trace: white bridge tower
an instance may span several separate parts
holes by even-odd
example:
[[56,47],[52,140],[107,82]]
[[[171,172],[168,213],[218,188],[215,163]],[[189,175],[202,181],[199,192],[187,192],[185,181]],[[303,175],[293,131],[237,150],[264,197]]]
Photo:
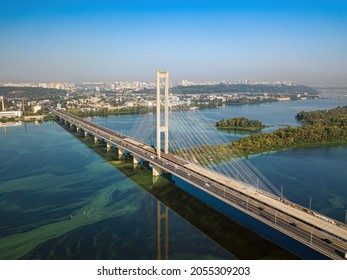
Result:
[[[157,139],[156,143],[157,157],[160,158],[161,156],[161,132],[164,132],[164,153],[168,153],[168,144],[169,140],[168,131],[169,123],[168,119],[169,113],[168,114],[169,104],[169,75],[168,71],[161,71],[157,70],[156,75],[156,118],[157,116],[156,123]],[[164,81],[164,126],[161,125],[161,106],[160,102],[161,90],[160,86],[162,78]]]

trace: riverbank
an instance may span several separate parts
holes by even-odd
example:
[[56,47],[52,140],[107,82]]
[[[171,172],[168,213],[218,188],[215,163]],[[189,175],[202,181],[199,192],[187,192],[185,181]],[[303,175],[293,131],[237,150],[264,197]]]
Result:
[[[320,110],[309,112],[301,112],[296,115],[296,119],[305,125],[298,127],[290,126],[286,128],[281,128],[271,132],[259,134],[255,134],[241,138],[236,141],[225,144],[219,144],[215,146],[209,145],[205,145],[207,149],[211,150],[217,160],[221,162],[229,160],[234,157],[244,156],[245,157],[252,154],[257,154],[266,152],[290,149],[326,145],[336,145],[347,144],[347,106],[326,110]],[[198,147],[191,147],[187,149],[180,149],[173,152],[179,156],[184,157],[187,155],[194,154],[197,161],[202,164],[210,162],[209,155],[203,152],[205,150]]]
[[[116,116],[132,114],[141,114],[156,113],[156,106],[134,106],[128,107],[124,106],[110,109],[108,108],[103,108],[99,109],[95,108],[73,109],[68,109],[67,111],[72,114],[76,115],[80,117],[95,117]],[[252,99],[244,98],[246,99],[228,100],[225,104],[222,102],[217,102],[216,100],[210,101],[195,101],[189,105],[179,105],[170,107],[170,111],[180,111],[215,109],[220,109],[224,105],[228,106],[235,105],[253,105],[267,103],[278,102],[277,98],[269,99]]]
[[27,115],[17,118],[14,117],[10,118],[4,118],[0,119],[0,123],[9,123],[22,121],[26,122],[41,121],[50,121],[55,120],[55,116],[50,114],[47,114],[43,115]]
[[218,130],[235,131],[253,132],[255,132],[260,131],[266,127],[267,126],[255,127],[228,127],[221,126],[217,127]]

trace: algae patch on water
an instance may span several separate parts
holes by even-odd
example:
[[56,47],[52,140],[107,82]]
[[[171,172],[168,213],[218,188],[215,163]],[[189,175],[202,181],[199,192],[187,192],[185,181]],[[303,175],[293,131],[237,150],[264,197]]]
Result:
[[136,206],[131,201],[131,195],[125,200],[110,203],[112,200],[112,196],[115,191],[120,191],[125,184],[129,184],[128,180],[124,180],[121,184],[117,183],[100,190],[96,196],[87,204],[65,220],[48,224],[26,232],[6,236],[0,239],[0,259],[16,259],[20,258],[42,243],[50,239],[64,234],[80,227],[100,221],[100,220],[123,215],[128,215],[136,211]]

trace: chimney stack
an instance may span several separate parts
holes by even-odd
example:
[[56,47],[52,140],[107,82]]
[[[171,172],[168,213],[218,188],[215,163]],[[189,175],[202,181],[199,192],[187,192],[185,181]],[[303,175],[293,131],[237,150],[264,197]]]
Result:
[[4,98],[5,97],[1,96],[2,110],[2,111],[6,111],[5,110]]

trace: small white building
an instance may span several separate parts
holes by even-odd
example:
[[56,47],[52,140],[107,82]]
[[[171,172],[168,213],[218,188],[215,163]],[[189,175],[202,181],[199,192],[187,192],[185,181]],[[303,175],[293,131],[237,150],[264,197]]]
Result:
[[145,107],[153,107],[153,102],[151,101],[143,101],[141,102],[137,102],[137,105]]
[[32,105],[32,109],[33,113],[36,113],[42,109],[41,105],[34,105],[33,107]]
[[132,101],[126,101],[124,105],[127,107],[133,107],[134,106],[134,102]]
[[0,114],[0,118],[6,118],[21,117],[22,115],[22,111],[1,111]]

